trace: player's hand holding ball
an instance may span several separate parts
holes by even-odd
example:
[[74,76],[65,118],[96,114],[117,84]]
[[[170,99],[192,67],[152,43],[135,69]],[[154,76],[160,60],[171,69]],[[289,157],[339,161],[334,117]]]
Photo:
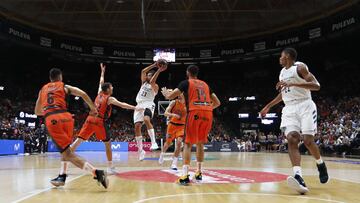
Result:
[[168,63],[167,62],[165,59],[160,59],[158,60],[157,60],[156,64],[160,71],[165,71],[167,68]]

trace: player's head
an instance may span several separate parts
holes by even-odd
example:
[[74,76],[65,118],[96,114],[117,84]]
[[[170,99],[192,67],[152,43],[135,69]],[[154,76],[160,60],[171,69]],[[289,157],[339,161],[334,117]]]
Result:
[[54,82],[57,81],[62,81],[62,72],[61,70],[56,68],[52,68],[49,72],[49,75],[50,81]]
[[280,60],[279,58],[280,62],[279,60],[281,66],[284,67],[289,64],[293,64],[297,59],[297,51],[293,48],[285,48],[281,53]]
[[101,87],[101,91],[106,94],[108,95],[112,95],[113,91],[113,87],[111,83],[107,82],[106,82],[102,84]]
[[197,78],[199,71],[199,67],[195,65],[189,65],[187,69],[187,77],[190,78]]
[[154,70],[149,70],[151,71],[147,72],[146,77],[146,81],[149,82],[150,82],[150,81],[153,76],[155,72]]

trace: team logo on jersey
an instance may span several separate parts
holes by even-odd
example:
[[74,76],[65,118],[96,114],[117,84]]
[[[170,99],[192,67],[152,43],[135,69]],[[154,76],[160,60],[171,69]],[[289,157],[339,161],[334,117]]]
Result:
[[[203,170],[202,173],[203,181],[202,179],[201,184],[219,184],[232,183],[236,184],[243,183],[253,183],[276,182],[284,181],[287,177],[287,175],[277,173],[267,172],[254,171],[234,170],[221,170],[209,169],[207,170]],[[177,171],[169,169],[163,170],[149,170],[131,171],[120,173],[117,176],[124,179],[144,181],[163,182],[173,183],[182,175],[182,171]],[[189,172],[190,178],[194,177],[195,171]]]
[[51,120],[52,125],[56,125],[57,123],[57,121],[55,120]]

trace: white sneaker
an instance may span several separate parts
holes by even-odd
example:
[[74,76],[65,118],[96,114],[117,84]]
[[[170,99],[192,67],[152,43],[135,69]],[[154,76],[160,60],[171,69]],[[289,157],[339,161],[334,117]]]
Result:
[[309,192],[309,190],[306,186],[304,180],[298,175],[294,176],[296,177],[289,176],[287,179],[287,182],[289,187],[295,190],[299,193],[301,194],[305,194],[305,193]]
[[141,150],[141,152],[139,154],[139,161],[143,161],[145,157],[146,152],[144,151],[146,150]]
[[177,170],[177,165],[173,163],[172,162],[171,169],[177,171],[178,169]]
[[151,145],[150,150],[153,150],[151,151],[159,149],[159,147],[157,143],[156,142]]
[[160,156],[158,161],[161,166],[164,162],[164,153],[160,153]]

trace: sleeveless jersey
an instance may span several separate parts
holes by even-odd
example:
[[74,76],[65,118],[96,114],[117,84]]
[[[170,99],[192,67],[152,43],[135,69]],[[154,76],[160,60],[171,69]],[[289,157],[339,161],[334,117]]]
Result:
[[210,95],[210,89],[209,87],[204,81],[196,79],[190,79],[188,80],[189,84],[187,96],[188,111],[198,110],[207,111],[213,111],[212,107]]
[[146,82],[144,82],[141,87],[137,95],[136,100],[137,103],[148,102],[153,102],[154,100],[156,95],[151,86],[150,83]]
[[[299,100],[307,99],[311,99],[311,91],[307,89],[294,86],[290,86],[292,87],[288,87],[281,89],[282,99],[284,102],[286,104],[292,101]],[[302,83],[306,81],[298,75],[297,69],[297,65],[300,64],[304,64],[307,69],[307,67],[304,63],[300,62],[296,62],[294,65],[287,69],[285,68],[282,69],[279,76],[279,80],[294,83]]]
[[59,82],[51,82],[43,86],[40,93],[41,103],[42,108],[45,114],[55,111],[62,110],[67,110],[66,98],[65,85],[63,82],[57,81]]
[[184,104],[177,100],[175,100],[175,105],[172,107],[171,112],[172,113],[179,115],[180,115],[180,119],[176,118],[177,117],[172,117],[170,118],[170,122],[178,124],[185,124],[186,120],[186,116],[187,112],[186,113],[186,108],[185,104]]
[[101,92],[100,92],[96,98],[95,101],[95,105],[98,111],[98,117],[105,119],[107,119],[111,116],[112,106],[107,104],[108,100],[110,96],[111,95],[107,95]]

